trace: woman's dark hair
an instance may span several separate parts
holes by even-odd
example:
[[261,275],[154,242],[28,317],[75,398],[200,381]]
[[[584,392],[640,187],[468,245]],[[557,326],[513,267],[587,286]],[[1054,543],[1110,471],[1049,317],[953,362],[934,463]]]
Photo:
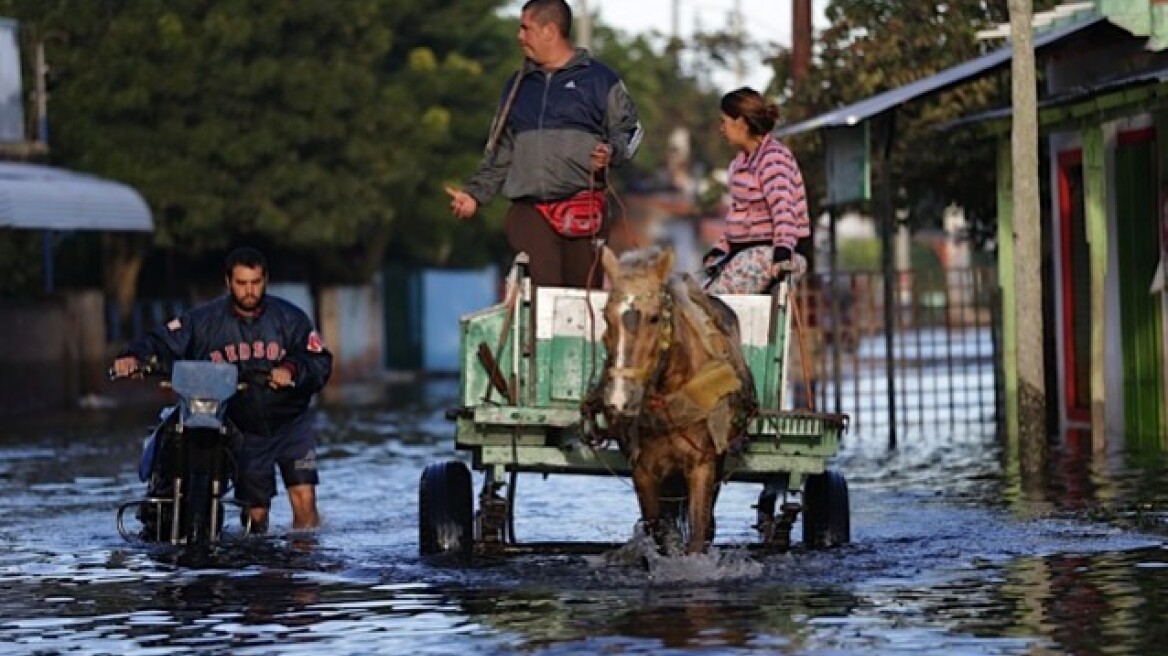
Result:
[[721,112],[733,119],[744,118],[751,134],[756,136],[760,136],[770,133],[774,128],[779,116],[779,110],[777,104],[767,103],[763,96],[753,89],[748,87],[742,87],[723,96],[720,105]]
[[267,261],[264,255],[256,249],[249,247],[238,247],[229,253],[225,260],[224,269],[224,275],[230,277],[235,266],[243,266],[247,268],[258,268],[266,275],[268,271]]

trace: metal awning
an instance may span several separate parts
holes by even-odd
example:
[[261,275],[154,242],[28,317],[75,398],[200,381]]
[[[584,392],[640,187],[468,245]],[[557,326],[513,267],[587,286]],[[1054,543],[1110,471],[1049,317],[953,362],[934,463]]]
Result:
[[151,232],[153,228],[151,212],[143,199],[131,186],[63,169],[23,163],[0,162],[0,228],[32,229],[54,231],[70,231],[81,230]]
[[[1012,57],[1012,46],[1006,46],[933,75],[792,125],[777,128],[773,134],[778,137],[784,137],[824,128],[853,126],[912,100],[943,91],[990,72],[1010,62]],[[1094,16],[1080,22],[1058,28],[1035,36],[1034,45],[1036,50],[1048,46],[1096,25],[1107,22],[1106,17]]]
[[[1037,108],[1040,112],[1040,120],[1042,110],[1054,109],[1079,104],[1106,95],[1143,87],[1168,83],[1168,67],[1107,80],[1088,86],[1077,87],[1043,99],[1037,102]],[[1012,119],[1012,106],[1006,106],[963,117],[936,127],[937,130],[943,131],[975,124],[998,120]],[[1160,97],[1165,94],[1161,90]]]

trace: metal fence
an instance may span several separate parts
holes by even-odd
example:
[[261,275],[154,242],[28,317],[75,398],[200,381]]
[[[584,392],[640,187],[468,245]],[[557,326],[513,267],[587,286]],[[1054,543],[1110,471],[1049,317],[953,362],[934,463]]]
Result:
[[[811,388],[817,409],[849,413],[853,425],[868,430],[906,427],[977,425],[996,427],[1002,414],[998,286],[994,267],[981,267],[932,273],[897,272],[891,313],[885,313],[884,276],[878,272],[851,272],[838,274],[833,282],[826,274],[811,275],[799,288],[799,310],[791,348],[805,354],[810,366],[795,365],[788,374],[795,383],[797,404],[809,405],[804,389]],[[802,360],[797,352],[792,362]]]

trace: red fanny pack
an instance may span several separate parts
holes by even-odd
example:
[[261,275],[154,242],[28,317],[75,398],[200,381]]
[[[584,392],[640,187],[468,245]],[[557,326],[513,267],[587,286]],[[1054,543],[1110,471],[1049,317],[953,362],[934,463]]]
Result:
[[533,203],[536,208],[558,234],[567,237],[581,237],[592,236],[598,233],[602,224],[606,203],[605,190],[585,190],[563,200]]

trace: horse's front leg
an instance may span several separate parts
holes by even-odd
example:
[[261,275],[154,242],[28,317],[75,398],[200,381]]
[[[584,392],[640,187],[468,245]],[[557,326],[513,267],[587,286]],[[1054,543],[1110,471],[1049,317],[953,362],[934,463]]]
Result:
[[691,533],[687,548],[687,554],[704,553],[713,539],[713,508],[717,485],[717,459],[709,459],[690,468],[686,475],[688,487],[688,505]]
[[648,466],[642,466],[641,461],[634,468],[632,474],[633,481],[641,512],[642,519],[646,532],[660,543],[661,522],[660,480],[655,472],[651,471]]

